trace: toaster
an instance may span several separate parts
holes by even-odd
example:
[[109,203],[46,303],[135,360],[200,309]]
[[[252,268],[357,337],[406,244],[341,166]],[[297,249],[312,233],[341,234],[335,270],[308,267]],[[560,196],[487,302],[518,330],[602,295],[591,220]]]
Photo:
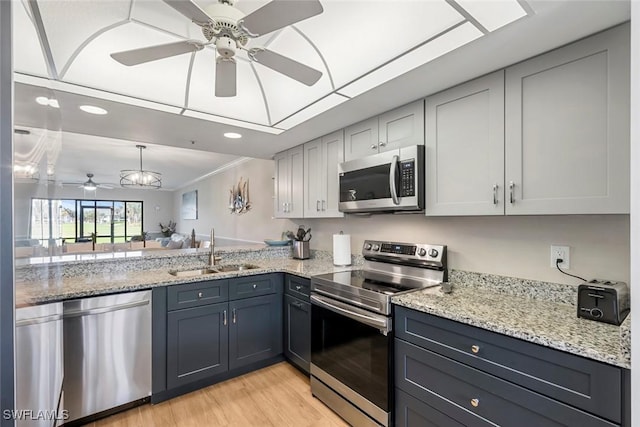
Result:
[[596,279],[579,285],[578,290],[577,316],[588,319],[617,325],[621,324],[628,314],[630,310],[630,301],[629,288],[627,284],[623,282],[619,282],[600,280]]

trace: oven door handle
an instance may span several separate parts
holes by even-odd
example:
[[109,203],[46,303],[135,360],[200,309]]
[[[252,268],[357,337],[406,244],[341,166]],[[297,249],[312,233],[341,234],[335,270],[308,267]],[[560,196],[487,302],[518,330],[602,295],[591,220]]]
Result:
[[364,324],[377,328],[385,335],[391,331],[391,323],[390,318],[383,316],[368,315],[363,313],[365,311],[324,297],[316,294],[310,296],[312,304],[325,308],[336,313],[340,314]]
[[389,179],[390,193],[394,204],[399,206],[399,201],[397,193],[396,177],[399,159],[399,155],[394,155],[391,162],[390,168]]

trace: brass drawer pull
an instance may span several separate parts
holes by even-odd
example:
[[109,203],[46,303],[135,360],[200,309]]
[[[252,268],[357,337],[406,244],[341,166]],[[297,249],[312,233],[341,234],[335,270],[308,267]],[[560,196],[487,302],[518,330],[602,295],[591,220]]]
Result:
[[202,292],[198,292],[198,298],[202,298],[203,297],[203,293]]
[[475,408],[479,406],[479,399],[475,398],[473,400],[472,398],[470,402],[471,404],[474,408]]
[[295,288],[297,291],[301,290],[302,286],[300,285],[296,285]]
[[257,288],[257,284],[253,284],[252,286],[254,290],[255,289]]
[[471,348],[472,353],[477,354],[479,352],[480,348],[478,345],[472,345]]

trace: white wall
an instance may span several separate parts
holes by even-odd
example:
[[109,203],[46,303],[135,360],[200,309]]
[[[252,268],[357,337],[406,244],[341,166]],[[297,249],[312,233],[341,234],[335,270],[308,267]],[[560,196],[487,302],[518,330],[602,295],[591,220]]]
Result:
[[[338,219],[320,219],[280,220],[272,218],[274,162],[266,160],[251,160],[176,192],[174,202],[177,219],[183,192],[198,189],[200,217],[196,221],[178,220],[178,231],[188,234],[194,227],[197,234],[206,234],[211,226],[216,227],[216,236],[260,242],[266,238],[278,238],[283,230],[294,230],[300,223],[312,228],[311,249],[332,250],[332,235],[341,231],[352,235],[352,253],[360,253],[364,238],[444,244],[448,245],[449,263],[451,268],[556,282],[578,284],[578,280],[562,275],[550,265],[550,244],[557,244],[571,246],[571,273],[590,278],[605,278],[629,282],[629,215],[587,215],[504,217],[448,217],[428,218],[420,214],[402,215],[376,215],[369,217],[349,217]],[[245,215],[231,215],[227,209],[229,189],[241,176],[250,180],[250,192],[253,210]]]
[[16,183],[14,187],[15,197],[14,203],[15,233],[17,237],[27,236],[28,232],[31,198],[58,198],[81,199],[110,200],[142,201],[144,210],[143,219],[144,231],[151,232],[160,231],[159,222],[166,223],[173,217],[173,193],[169,191],[147,190],[135,190],[116,188],[110,190],[104,189],[99,189],[94,192],[85,192],[81,188],[34,184]]
[[[198,236],[208,236],[212,227],[215,227],[216,239],[222,238],[243,240],[254,242],[261,242],[265,239],[280,239],[281,232],[291,227],[289,221],[285,220],[273,219],[273,186],[274,162],[270,160],[253,159],[213,175],[203,180],[174,192],[174,212],[173,219],[178,222],[177,231],[188,235],[194,228]],[[229,190],[236,185],[241,177],[249,182],[249,196],[252,207],[248,212],[241,214],[231,214],[228,208],[229,202]],[[187,192],[198,189],[198,220],[182,220],[180,213],[183,193]]]

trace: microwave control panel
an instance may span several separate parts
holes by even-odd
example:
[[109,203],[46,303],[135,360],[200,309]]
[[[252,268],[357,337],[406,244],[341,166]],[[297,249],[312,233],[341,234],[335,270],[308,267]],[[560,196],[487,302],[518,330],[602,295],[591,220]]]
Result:
[[400,180],[399,197],[408,197],[415,196],[415,159],[400,162]]

